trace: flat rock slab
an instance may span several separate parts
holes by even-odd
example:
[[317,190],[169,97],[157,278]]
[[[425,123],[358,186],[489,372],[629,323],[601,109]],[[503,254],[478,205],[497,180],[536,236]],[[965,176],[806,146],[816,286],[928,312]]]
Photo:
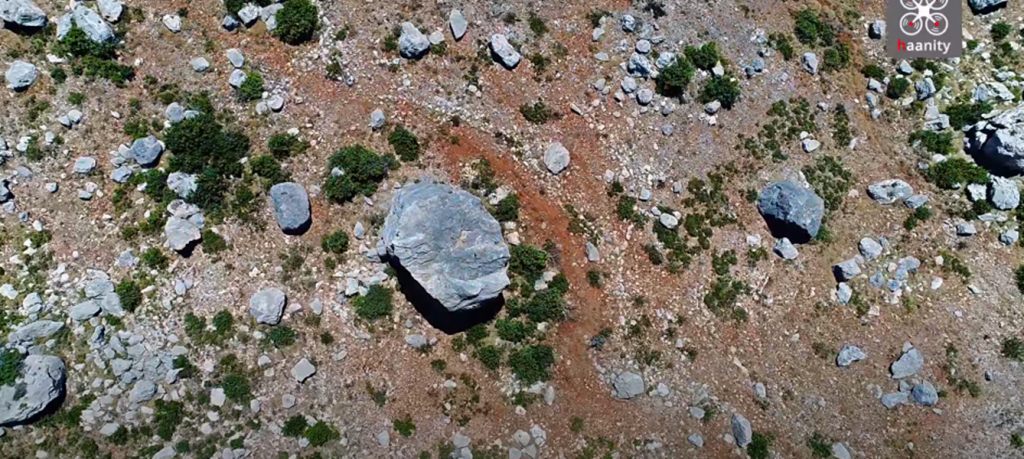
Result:
[[278,183],[271,188],[270,193],[274,208],[274,213],[280,229],[287,234],[300,234],[308,230],[311,223],[311,214],[308,193],[302,185],[294,182]]
[[29,355],[23,361],[20,375],[16,380],[14,385],[0,386],[0,425],[17,425],[31,419],[45,410],[52,403],[63,395],[65,391],[66,371],[64,362],[59,357],[43,355]]

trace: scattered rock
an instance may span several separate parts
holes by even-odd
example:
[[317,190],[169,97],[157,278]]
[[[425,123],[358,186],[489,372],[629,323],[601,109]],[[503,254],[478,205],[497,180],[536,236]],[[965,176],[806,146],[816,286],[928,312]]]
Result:
[[901,379],[915,375],[921,370],[924,364],[924,359],[920,351],[913,347],[911,347],[903,353],[897,361],[893,362],[890,368],[892,379]]
[[239,69],[244,65],[245,61],[244,55],[237,49],[231,48],[226,51],[226,55],[229,61],[234,68]]
[[249,312],[259,324],[277,325],[281,320],[286,302],[286,296],[284,292],[275,288],[270,288],[259,291],[251,297],[249,302],[250,306]]
[[510,70],[515,68],[521,60],[521,55],[512,46],[505,35],[499,34],[495,34],[491,36],[490,47],[492,53],[505,68]]
[[274,213],[280,228],[285,234],[302,234],[311,226],[311,214],[308,194],[301,184],[293,182],[278,183],[270,188],[270,194],[274,208]]
[[914,191],[912,187],[906,182],[898,179],[890,179],[874,183],[868,187],[868,195],[877,202],[884,205],[890,205],[898,201],[902,201],[913,195]]
[[861,271],[856,259],[849,259],[833,266],[832,270],[835,277],[838,282],[845,282],[850,280],[859,275],[860,275]]
[[867,358],[867,354],[858,346],[849,344],[845,344],[840,350],[835,363],[840,367],[848,367],[855,362],[863,360]]
[[802,65],[804,70],[808,73],[812,75],[817,74],[819,62],[817,57],[815,53],[811,52],[807,52],[802,55],[801,60]]
[[731,419],[731,424],[733,435],[736,441],[736,443],[740,448],[748,446],[752,440],[752,430],[750,422],[746,418],[736,412]]
[[417,59],[423,57],[429,50],[431,45],[427,36],[426,36],[410,22],[403,22],[401,33],[399,40],[399,51],[401,56],[408,59]]
[[777,240],[773,250],[779,256],[787,260],[792,260],[798,257],[799,253],[795,246],[791,242],[788,238],[783,237]]
[[292,375],[297,382],[303,383],[316,373],[316,368],[307,358],[303,358],[295,365],[291,371]]
[[457,9],[453,9],[449,15],[449,24],[453,37],[456,41],[460,40],[466,33],[468,28],[468,23],[461,11]]
[[926,382],[914,386],[911,395],[915,402],[921,405],[928,406],[934,406],[938,401],[938,394],[935,387]]
[[161,20],[165,27],[171,32],[176,34],[180,32],[182,27],[182,21],[181,17],[176,14],[167,14],[162,17]]
[[30,0],[2,0],[0,3],[0,18],[5,22],[15,24],[18,26],[28,28],[41,28],[47,25],[47,17],[45,12],[37,6]]
[[613,381],[613,396],[622,399],[629,399],[645,393],[645,385],[641,376],[632,372],[624,372],[616,375]]
[[15,91],[25,91],[38,79],[38,72],[36,66],[30,63],[20,60],[16,60],[11,64],[9,68],[5,73],[5,77],[9,88]]
[[992,175],[988,190],[988,198],[996,209],[1005,210],[1012,210],[1018,207],[1020,203],[1020,192],[1017,183],[1012,179],[1008,179]]
[[72,14],[75,25],[84,32],[89,39],[98,43],[106,43],[113,42],[115,38],[113,30],[95,11],[80,3],[75,6]]
[[570,160],[570,156],[568,150],[559,142],[553,142],[547,150],[544,156],[544,164],[551,173],[557,175],[568,167]]
[[129,155],[136,161],[138,165],[144,168],[151,168],[156,166],[164,149],[163,143],[155,137],[151,135],[144,138],[135,140],[129,150]]
[[860,252],[866,260],[873,260],[881,256],[883,249],[882,245],[872,238],[862,238],[858,244]]

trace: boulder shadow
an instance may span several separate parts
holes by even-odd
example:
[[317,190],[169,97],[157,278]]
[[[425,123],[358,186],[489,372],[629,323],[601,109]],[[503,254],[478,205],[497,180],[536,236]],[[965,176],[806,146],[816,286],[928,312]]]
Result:
[[309,219],[302,224],[294,228],[287,228],[289,229],[281,228],[281,229],[284,234],[291,236],[300,236],[306,233],[311,227],[312,219]]
[[417,282],[405,268],[389,259],[388,263],[395,272],[399,285],[399,290],[429,324],[435,328],[449,335],[460,333],[478,324],[482,324],[493,320],[504,306],[505,300],[503,295],[484,302],[478,308],[453,312],[444,307],[440,302],[427,293],[423,287]]

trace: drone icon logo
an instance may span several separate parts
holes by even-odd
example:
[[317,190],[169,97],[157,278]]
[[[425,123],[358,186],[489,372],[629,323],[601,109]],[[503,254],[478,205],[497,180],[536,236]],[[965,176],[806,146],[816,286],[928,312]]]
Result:
[[941,36],[946,32],[949,26],[949,20],[941,11],[947,7],[950,0],[899,0],[899,4],[905,9],[909,11],[902,15],[899,22],[900,30],[909,37],[915,36],[924,29],[932,36]]

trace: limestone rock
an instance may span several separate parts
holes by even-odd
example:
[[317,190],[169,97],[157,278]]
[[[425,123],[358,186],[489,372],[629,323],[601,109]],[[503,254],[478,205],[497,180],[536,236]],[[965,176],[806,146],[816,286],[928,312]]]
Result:
[[498,296],[509,283],[506,270],[510,255],[499,224],[476,196],[450,185],[421,180],[420,182],[404,186],[395,194],[382,234],[382,241],[388,258],[403,269],[434,299],[450,311],[473,309]]

